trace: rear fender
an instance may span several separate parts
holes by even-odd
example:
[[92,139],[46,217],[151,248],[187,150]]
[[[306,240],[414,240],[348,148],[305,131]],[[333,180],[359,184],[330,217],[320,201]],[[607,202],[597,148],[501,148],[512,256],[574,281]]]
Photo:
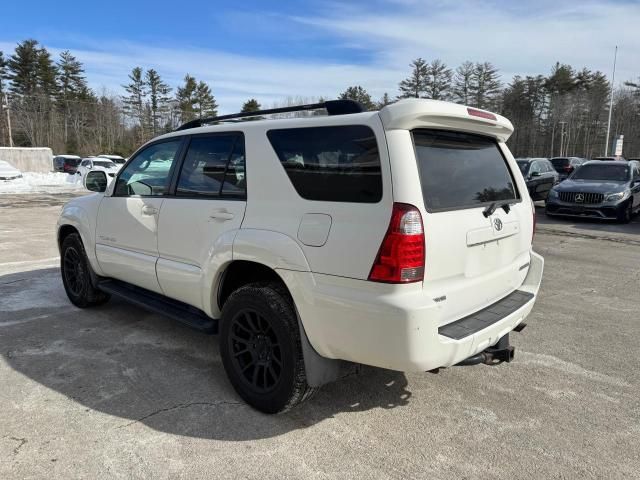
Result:
[[[243,260],[259,263],[269,267],[277,272],[291,294],[294,301],[294,309],[298,295],[304,294],[295,285],[291,284],[291,275],[285,275],[287,271],[298,271],[311,272],[306,258],[298,243],[290,237],[281,233],[256,229],[242,229],[237,232],[233,245],[233,260]],[[318,387],[324,384],[337,380],[342,372],[343,361],[326,358],[317,353],[306,333],[303,321],[296,308],[305,367],[308,384],[312,387]]]

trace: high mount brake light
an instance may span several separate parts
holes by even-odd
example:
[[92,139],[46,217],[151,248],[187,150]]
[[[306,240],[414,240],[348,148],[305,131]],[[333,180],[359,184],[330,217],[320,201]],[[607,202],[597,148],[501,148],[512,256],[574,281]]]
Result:
[[383,240],[369,276],[369,280],[378,282],[391,283],[408,283],[422,281],[424,277],[425,259],[425,248],[423,224],[421,215],[418,209],[412,205],[399,203],[394,203],[391,218],[387,232]]
[[467,108],[467,111],[469,115],[478,117],[490,120],[497,121],[497,117],[493,114],[492,113],[479,110],[472,108]]

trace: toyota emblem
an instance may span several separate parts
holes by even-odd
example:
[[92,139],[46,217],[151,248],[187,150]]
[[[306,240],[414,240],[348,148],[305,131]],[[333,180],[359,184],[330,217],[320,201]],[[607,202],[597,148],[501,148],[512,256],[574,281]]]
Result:
[[578,202],[584,202],[584,195],[582,193],[578,193],[575,197],[575,201]]
[[494,219],[494,224],[495,228],[497,231],[501,231],[503,227],[503,225],[502,221],[498,218]]

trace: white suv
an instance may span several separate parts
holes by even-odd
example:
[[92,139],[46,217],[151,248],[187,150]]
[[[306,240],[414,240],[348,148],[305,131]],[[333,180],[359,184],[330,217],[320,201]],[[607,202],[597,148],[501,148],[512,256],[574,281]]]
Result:
[[514,357],[507,334],[522,329],[537,297],[544,260],[532,251],[535,215],[522,175],[505,143],[514,128],[508,120],[495,114],[445,102],[415,99],[403,100],[375,112],[362,112],[354,101],[334,101],[297,107],[300,111],[326,107],[328,116],[224,123],[228,119],[297,110],[293,107],[197,120],[141,146],[109,184],[103,172],[89,172],[84,185],[100,193],[73,199],[64,207],[57,225],[63,283],[71,302],[82,308],[101,304],[113,294],[208,332],[219,332],[221,360],[231,382],[243,400],[265,413],[283,412],[306,398],[318,387],[339,377],[342,365],[363,364],[403,371],[431,371],[442,367],[509,361]]

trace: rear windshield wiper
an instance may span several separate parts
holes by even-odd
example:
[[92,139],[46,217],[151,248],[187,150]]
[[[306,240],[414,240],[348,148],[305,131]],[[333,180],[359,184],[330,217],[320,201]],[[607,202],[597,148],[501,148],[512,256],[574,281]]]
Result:
[[510,206],[517,202],[514,200],[508,200],[506,201],[494,202],[487,206],[483,212],[485,218],[490,216],[494,213],[497,208],[502,208],[508,214],[510,211]]

